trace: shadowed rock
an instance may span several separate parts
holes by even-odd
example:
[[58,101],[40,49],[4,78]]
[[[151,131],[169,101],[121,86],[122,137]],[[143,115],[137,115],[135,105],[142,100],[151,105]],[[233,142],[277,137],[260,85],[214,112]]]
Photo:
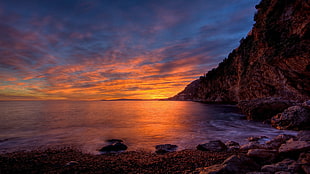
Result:
[[272,116],[271,122],[272,126],[277,128],[278,129],[286,129],[301,130],[310,129],[310,110],[300,106],[293,106],[288,108],[281,113],[278,114],[273,117]]
[[287,141],[286,143],[281,145],[279,149],[279,152],[282,153],[296,153],[300,152],[299,153],[303,151],[307,151],[310,150],[310,142],[304,141]]
[[162,154],[174,151],[176,150],[178,146],[176,145],[166,144],[162,144],[164,145],[156,145],[155,147],[157,155],[158,154]]
[[199,144],[197,147],[197,150],[208,151],[217,151],[217,152],[221,151],[225,151],[227,148],[225,144],[221,141],[219,140],[215,140],[217,141],[211,141],[207,143],[203,144]]
[[264,160],[261,162],[270,162],[274,161],[276,157],[278,152],[277,151],[277,150],[260,149],[251,149],[247,152],[247,156],[253,158],[260,160]]
[[104,152],[109,152],[116,151],[114,152],[121,151],[127,150],[127,148],[128,148],[125,144],[118,142],[116,143],[102,147],[99,151]]
[[289,159],[285,159],[282,161],[274,164],[266,165],[262,166],[261,171],[266,172],[270,172],[272,173],[284,171],[282,172],[290,172],[294,173],[300,171],[300,166],[296,161]]
[[199,169],[193,173],[195,173],[196,172],[202,174],[244,174],[248,172],[258,170],[260,166],[251,159],[243,155],[233,155],[225,160],[222,164],[218,164],[203,168]]
[[299,133],[297,135],[297,139],[300,141],[310,141],[310,130],[306,131],[299,131]]

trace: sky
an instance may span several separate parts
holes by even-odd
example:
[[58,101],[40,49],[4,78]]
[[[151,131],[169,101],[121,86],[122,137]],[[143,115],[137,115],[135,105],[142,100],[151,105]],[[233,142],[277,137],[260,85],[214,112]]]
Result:
[[87,100],[136,99],[154,99],[171,97],[184,89],[189,83],[218,65],[234,48],[238,47],[240,39],[247,35],[254,23],[253,18],[255,11],[255,5],[259,3],[259,0],[138,0],[0,0],[0,100]]

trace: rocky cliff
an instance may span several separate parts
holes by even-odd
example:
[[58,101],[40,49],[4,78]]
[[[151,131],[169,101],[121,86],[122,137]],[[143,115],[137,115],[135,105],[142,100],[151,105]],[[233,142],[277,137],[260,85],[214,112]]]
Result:
[[210,71],[204,76],[188,85],[184,90],[170,99],[175,100],[188,100],[210,102],[238,102],[242,100],[250,100],[271,97],[301,101],[310,99],[310,54],[309,50],[310,40],[310,0],[263,0],[256,6],[257,12],[254,17],[255,23],[252,29],[246,37],[240,41],[240,46],[232,51],[224,61],[219,64],[218,67]]

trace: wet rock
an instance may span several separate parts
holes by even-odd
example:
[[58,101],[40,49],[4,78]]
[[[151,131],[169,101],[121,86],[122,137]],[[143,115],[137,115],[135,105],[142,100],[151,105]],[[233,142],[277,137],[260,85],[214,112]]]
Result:
[[257,149],[261,147],[260,146],[259,142],[250,142],[247,144],[245,144],[240,147],[241,151],[242,150]]
[[98,151],[105,152],[110,152],[114,151],[114,152],[127,150],[128,147],[124,144],[119,142],[116,143],[114,143],[103,147]]
[[258,172],[254,171],[256,172],[248,172],[245,174],[272,174],[269,172]]
[[305,151],[310,150],[310,142],[304,141],[287,141],[286,143],[281,145],[278,151],[281,153],[296,153]]
[[223,142],[219,140],[215,140],[217,141],[209,141],[209,142],[204,144],[200,144],[197,146],[197,150],[208,151],[217,151],[217,152],[221,151],[225,151],[227,148]]
[[246,114],[248,119],[252,120],[256,120],[263,121],[270,118],[279,113],[284,111],[287,108],[295,104],[294,102],[288,100],[284,100],[280,98],[265,98],[261,99],[257,99],[249,101],[241,101],[238,103],[238,107],[242,110],[242,112]]
[[300,166],[296,161],[289,159],[284,159],[284,160],[275,164],[266,165],[262,166],[261,171],[265,172],[269,172],[274,173],[279,171],[290,172],[295,172],[300,170]]
[[258,136],[254,137],[248,137],[248,139],[247,137],[248,141],[252,142],[253,141],[258,141],[264,139],[268,139],[268,137],[264,136]]
[[299,157],[298,162],[301,166],[302,170],[307,174],[310,174],[310,152],[303,152],[305,153],[301,153]]
[[156,145],[155,147],[157,155],[158,154],[162,154],[175,151],[176,150],[178,146],[176,145],[166,144],[162,144],[164,145]]
[[292,138],[295,139],[296,137],[292,135],[285,134],[281,134],[277,136],[271,140],[266,142],[262,147],[266,148],[267,149],[278,149],[282,144],[286,143],[286,141]]
[[288,108],[281,113],[278,114],[273,117],[272,116],[271,122],[272,126],[278,129],[284,129],[299,130],[303,130],[310,129],[310,110],[300,106],[293,106]]
[[247,156],[261,160],[263,160],[263,162],[272,162],[276,157],[278,152],[276,151],[278,150],[274,150],[260,149],[251,149],[247,152]]
[[240,147],[239,143],[238,143],[234,141],[229,141],[225,143],[226,147],[227,147],[227,151],[233,151],[241,149],[240,148]]
[[310,130],[306,130],[302,131],[298,131],[300,132],[297,134],[297,139],[300,141],[310,141]]

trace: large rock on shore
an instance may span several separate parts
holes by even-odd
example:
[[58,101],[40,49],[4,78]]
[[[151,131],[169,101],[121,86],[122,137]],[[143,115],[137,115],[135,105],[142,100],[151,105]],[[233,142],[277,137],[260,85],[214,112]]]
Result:
[[247,156],[253,158],[260,160],[263,160],[265,162],[270,162],[274,161],[278,152],[277,150],[260,149],[251,149],[247,152]]
[[242,112],[246,114],[248,120],[258,120],[263,121],[271,118],[275,115],[281,112],[282,112],[289,107],[297,103],[293,102],[295,101],[285,100],[284,100],[280,98],[262,98],[264,99],[259,99],[248,101],[241,101],[238,103],[238,107],[240,108]]
[[300,171],[300,165],[295,161],[291,159],[284,159],[283,161],[273,164],[263,166],[261,169],[261,171],[265,172],[269,172],[273,173],[283,171],[281,172],[286,172],[295,173],[296,171]]
[[222,164],[218,164],[203,168],[198,169],[193,173],[208,174],[244,174],[248,172],[257,170],[259,169],[259,165],[254,161],[250,158],[247,157],[243,155],[234,155],[226,159]]
[[299,130],[303,130],[310,129],[310,109],[300,106],[293,106],[288,108],[281,113],[278,114],[273,117],[272,116],[271,122],[272,126],[277,128],[278,129],[286,129]]
[[286,143],[281,145],[278,151],[281,153],[296,153],[294,154],[299,153],[305,151],[309,151],[310,149],[310,142],[304,141],[287,141]]

